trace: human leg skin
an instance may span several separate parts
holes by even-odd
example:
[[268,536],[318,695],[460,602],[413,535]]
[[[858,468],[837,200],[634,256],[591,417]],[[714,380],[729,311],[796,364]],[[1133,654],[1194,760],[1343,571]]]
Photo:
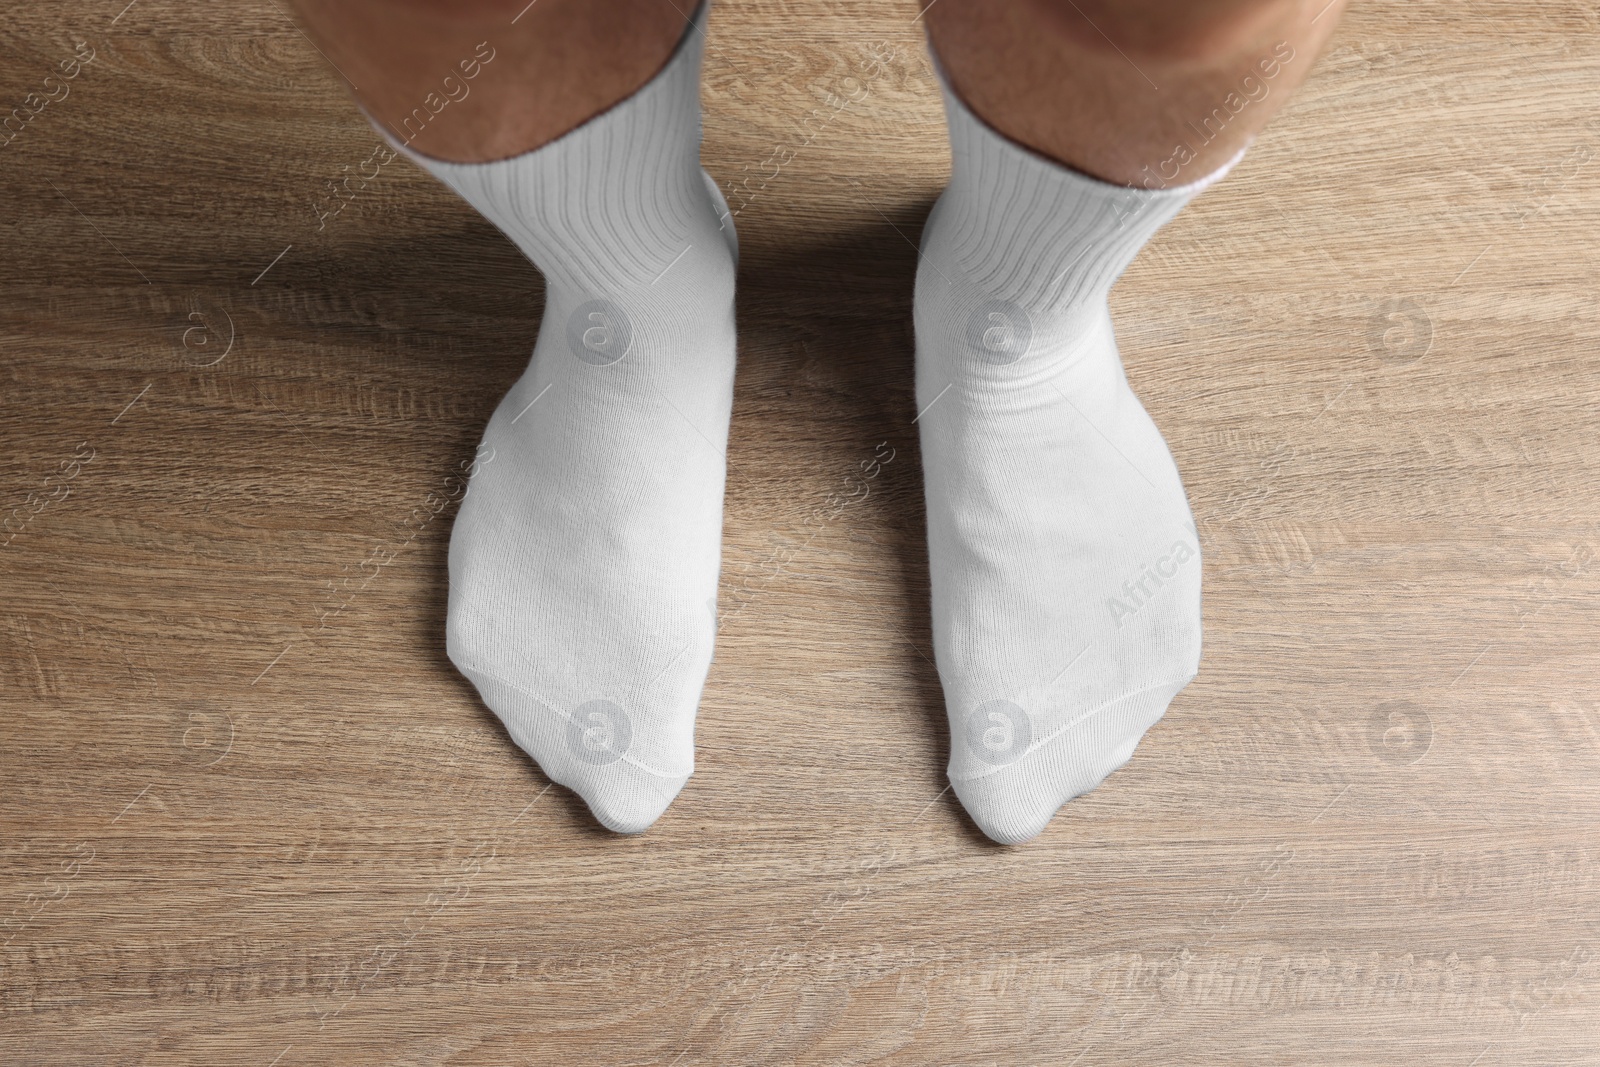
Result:
[[[510,157],[541,146],[628,97],[660,71],[683,36],[692,5],[678,0],[540,0],[529,7],[526,0],[290,0],[309,38],[352,84],[352,91],[369,116],[421,154],[454,162],[486,162]],[[449,108],[447,121],[432,121],[429,94]],[[494,56],[485,67],[480,43]]]
[[1038,0],[939,0],[926,14],[930,40],[954,92],[980,118],[1013,141],[1089,175],[1117,184],[1143,184],[1184,143],[1194,157],[1183,162],[1183,174],[1197,177],[1214,172],[1241,151],[1307,76],[1343,10],[1344,0]]
[[1198,671],[1201,642],[1199,541],[1177,468],[1159,432],[1127,385],[1105,299],[1112,284],[1154,232],[1229,167],[1292,86],[1303,79],[1339,10],[1279,0],[1128,0],[939,0],[926,15],[944,81],[953,157],[952,179],[924,228],[916,290],[917,400],[926,489],[935,651],[951,724],[951,784],[978,826],[995,841],[1018,844],[1040,833],[1058,809],[1126,763],[1143,734]]
[[693,10],[692,25],[665,0],[541,0],[537,3],[303,0],[300,9],[317,43],[357,86],[359,100],[391,143],[467,200],[521,249],[546,277],[545,308],[531,363],[490,419],[450,540],[447,650],[453,662],[549,778],[578,792],[602,825],[619,832],[642,832],[664,811],[694,771],[694,718],[714,645],[726,444],[735,360],[733,301],[736,246],[725,204],[700,166],[699,80],[705,9]]

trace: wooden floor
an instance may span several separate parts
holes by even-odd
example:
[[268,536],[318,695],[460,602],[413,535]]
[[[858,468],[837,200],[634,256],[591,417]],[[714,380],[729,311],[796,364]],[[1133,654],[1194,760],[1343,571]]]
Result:
[[[1112,295],[1127,371],[1177,455],[1205,544],[1204,668],[1124,769],[1020,849],[989,845],[943,787],[948,734],[932,655],[909,340],[914,241],[949,168],[939,102],[910,2],[723,0],[711,16],[705,160],[741,211],[740,368],[731,447],[719,648],[700,714],[698,772],[658,826],[636,839],[609,835],[511,743],[443,653],[446,548],[462,470],[495,403],[521,372],[540,322],[541,282],[510,244],[418,169],[398,159],[335,216],[328,183],[369,165],[375,141],[334,75],[276,5],[100,1],[13,11],[0,53],[0,111],[66,85],[0,154],[0,785],[0,1059],[9,1064],[812,1065],[1600,1064],[1600,610],[1600,459],[1594,445],[1600,315],[1600,23],[1590,3],[1357,3],[1310,82],[1232,175],[1157,236]],[[82,40],[95,55],[69,83],[42,80]]]

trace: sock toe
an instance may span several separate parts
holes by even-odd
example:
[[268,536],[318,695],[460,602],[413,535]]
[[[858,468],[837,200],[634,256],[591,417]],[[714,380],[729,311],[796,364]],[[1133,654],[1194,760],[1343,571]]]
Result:
[[979,776],[952,780],[954,791],[979,828],[994,841],[1009,845],[1020,844],[1040,835],[1058,810],[1076,797],[1088,792],[1129,761],[1144,733],[1161,718],[1174,696],[1186,686],[1188,678],[1126,696],[1105,706],[1021,755],[1016,761]]
[[672,802],[688,780],[688,775],[672,778],[664,778],[637,771],[631,774],[625,769],[585,789],[575,789],[583,799],[596,819],[609,830],[621,834],[638,834],[652,826]]
[[[692,740],[687,751],[678,751],[677,734],[668,732],[659,737],[639,732],[631,717],[609,700],[582,704],[575,713],[566,714],[484,668],[457,661],[457,666],[475,685],[484,701],[506,726],[516,744],[532,757],[550,779],[580,795],[600,824],[617,833],[636,834],[650,827],[673,801],[693,773]],[[668,763],[689,769],[679,774],[652,765]],[[684,714],[692,719],[692,705]]]

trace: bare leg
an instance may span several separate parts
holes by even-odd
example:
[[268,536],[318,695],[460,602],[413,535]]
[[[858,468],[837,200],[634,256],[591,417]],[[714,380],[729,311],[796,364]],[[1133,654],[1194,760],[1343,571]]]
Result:
[[932,44],[954,89],[977,115],[1011,139],[1088,174],[1118,183],[1184,182],[1212,172],[1238,153],[1309,73],[1347,0],[1055,0],[939,0],[926,14]]
[[484,162],[516,156],[553,140],[630,95],[659,72],[688,28],[687,17],[698,4],[686,0],[540,0],[530,6],[523,0],[291,0],[309,36],[357,88],[354,93],[366,110],[421,154],[455,162]]

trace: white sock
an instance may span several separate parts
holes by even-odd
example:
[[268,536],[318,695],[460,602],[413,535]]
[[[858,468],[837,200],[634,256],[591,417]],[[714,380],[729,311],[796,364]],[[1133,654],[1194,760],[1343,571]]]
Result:
[[579,792],[600,822],[617,832],[642,832],[664,811],[694,770],[694,717],[713,650],[727,438],[735,367],[733,227],[724,203],[699,163],[703,7],[666,68],[634,95],[559,139],[520,157],[486,164],[454,164],[411,155],[508,235],[543,273],[547,287],[543,319],[529,368],[494,412],[450,541],[449,656],[548,777]]
[[1161,435],[1127,385],[1108,313],[1106,292],[1149,237],[1201,189],[1229,169],[1181,187],[1136,189],[1107,184],[1035,155],[985,125],[946,90],[954,174],[924,228],[915,300],[917,402],[926,488],[935,651],[953,737],[949,773],[955,791],[980,828],[997,842],[1018,843],[1039,834],[1059,807],[1128,762],[1139,739],[1198,670],[1201,641],[1199,544],[1178,472]]

